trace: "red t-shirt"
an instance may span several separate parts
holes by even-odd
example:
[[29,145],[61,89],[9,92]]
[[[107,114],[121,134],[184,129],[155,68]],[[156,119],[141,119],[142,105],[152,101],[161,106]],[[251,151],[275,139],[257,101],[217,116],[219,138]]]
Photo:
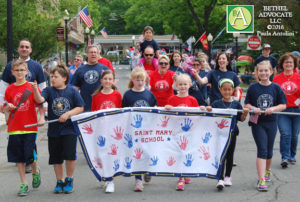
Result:
[[284,75],[283,72],[274,77],[273,82],[274,82],[280,85],[286,96],[288,102],[287,104],[287,108],[292,107],[297,107],[297,104],[295,104],[295,101],[299,98],[300,94],[300,74],[294,72],[293,75]]
[[164,75],[163,76],[158,73],[158,69],[154,71],[149,74],[150,80],[151,91],[155,96],[157,100],[158,106],[164,106],[167,104],[167,100],[174,94],[172,86],[174,81],[173,78],[174,72],[167,70],[166,74]]
[[176,95],[173,95],[173,96],[169,98],[167,104],[168,104],[174,107],[197,107],[199,106],[197,100],[193,97],[192,96],[180,97]]
[[104,94],[101,92],[94,96],[93,95],[92,102],[91,111],[96,111],[102,109],[117,108],[121,108],[122,106],[122,97],[120,93],[118,91],[114,90],[111,94]]
[[150,75],[151,72],[155,71],[155,68],[153,64],[143,64],[144,68],[148,75]]
[[5,93],[5,99],[8,103],[12,103],[15,107],[19,104],[21,96],[22,96],[25,90],[26,89],[30,90],[32,93],[20,106],[13,116],[12,123],[11,122],[11,114],[15,111],[13,110],[11,111],[7,123],[8,127],[7,131],[9,132],[18,131],[31,131],[36,132],[37,130],[37,126],[26,128],[24,128],[24,125],[32,124],[37,123],[37,113],[35,107],[38,104],[34,101],[34,97],[33,92],[31,85],[27,82],[23,84],[18,86],[17,87],[14,83],[8,86]]
[[111,62],[109,62],[111,61],[103,57],[97,61],[99,62],[97,63],[102,64],[110,68],[110,71],[111,69],[114,73],[116,71],[114,69]]

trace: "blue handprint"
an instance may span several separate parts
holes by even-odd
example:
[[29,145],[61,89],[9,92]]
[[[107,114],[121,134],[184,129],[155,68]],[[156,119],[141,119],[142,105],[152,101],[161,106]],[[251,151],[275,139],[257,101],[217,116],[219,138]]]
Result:
[[219,157],[215,156],[215,163],[212,163],[212,167],[213,165],[217,170],[219,166],[218,158]]
[[151,163],[150,166],[156,166],[158,161],[159,160],[157,156],[153,156],[150,160],[152,161],[152,165]]
[[124,137],[124,139],[128,142],[124,142],[124,144],[128,146],[128,148],[131,148],[133,145],[132,136],[130,134],[126,134]]
[[126,157],[125,160],[125,166],[127,169],[131,169],[132,158],[131,160],[130,157]]
[[184,123],[181,123],[181,127],[183,131],[187,132],[192,126],[193,125],[192,120],[188,119],[190,118],[185,118],[184,121]]
[[101,136],[98,136],[98,140],[97,144],[101,147],[104,147],[105,145],[105,137]]
[[210,139],[212,136],[210,132],[209,132],[205,134],[205,138],[202,138],[203,142],[204,143],[208,143]]
[[130,125],[136,128],[141,128],[142,124],[142,121],[143,119],[141,115],[137,114],[134,118],[135,124],[132,124]]
[[116,171],[120,168],[119,161],[120,160],[115,160],[114,163],[114,167],[112,168]]
[[186,167],[190,167],[191,166],[193,161],[192,156],[192,154],[187,154],[186,156],[186,160],[188,161],[184,162],[184,164]]

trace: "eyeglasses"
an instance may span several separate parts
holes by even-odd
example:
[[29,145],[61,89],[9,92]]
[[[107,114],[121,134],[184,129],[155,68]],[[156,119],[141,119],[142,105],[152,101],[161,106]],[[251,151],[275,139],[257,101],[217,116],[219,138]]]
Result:
[[19,72],[25,72],[27,70],[25,69],[17,69],[12,71]]
[[194,64],[191,66],[200,66],[200,64]]
[[147,57],[150,56],[151,57],[155,55],[153,54],[143,54]]
[[159,65],[168,65],[170,63],[164,62],[159,62]]
[[74,61],[80,61],[80,59],[74,59]]
[[97,54],[99,52],[94,51],[96,52],[87,52],[90,54]]

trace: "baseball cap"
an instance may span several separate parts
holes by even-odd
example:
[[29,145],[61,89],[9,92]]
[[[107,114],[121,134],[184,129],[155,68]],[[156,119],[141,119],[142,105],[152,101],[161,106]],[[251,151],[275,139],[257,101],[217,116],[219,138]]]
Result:
[[266,49],[271,48],[271,45],[269,44],[264,44],[263,47],[263,49]]

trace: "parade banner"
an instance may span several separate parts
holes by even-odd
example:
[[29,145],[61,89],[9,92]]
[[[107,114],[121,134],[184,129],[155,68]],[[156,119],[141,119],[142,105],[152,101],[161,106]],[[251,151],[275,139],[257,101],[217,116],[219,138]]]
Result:
[[233,119],[236,119],[236,111],[227,109],[213,109],[213,112],[202,111],[198,108],[174,108],[168,111],[163,108],[125,108],[121,109],[109,109],[86,113],[72,117],[72,121],[79,136],[79,140],[86,159],[90,168],[99,181],[104,180],[109,180],[118,175],[129,176],[146,173],[153,176],[186,177],[202,177],[217,178],[220,174],[223,160],[231,139],[234,123]]

